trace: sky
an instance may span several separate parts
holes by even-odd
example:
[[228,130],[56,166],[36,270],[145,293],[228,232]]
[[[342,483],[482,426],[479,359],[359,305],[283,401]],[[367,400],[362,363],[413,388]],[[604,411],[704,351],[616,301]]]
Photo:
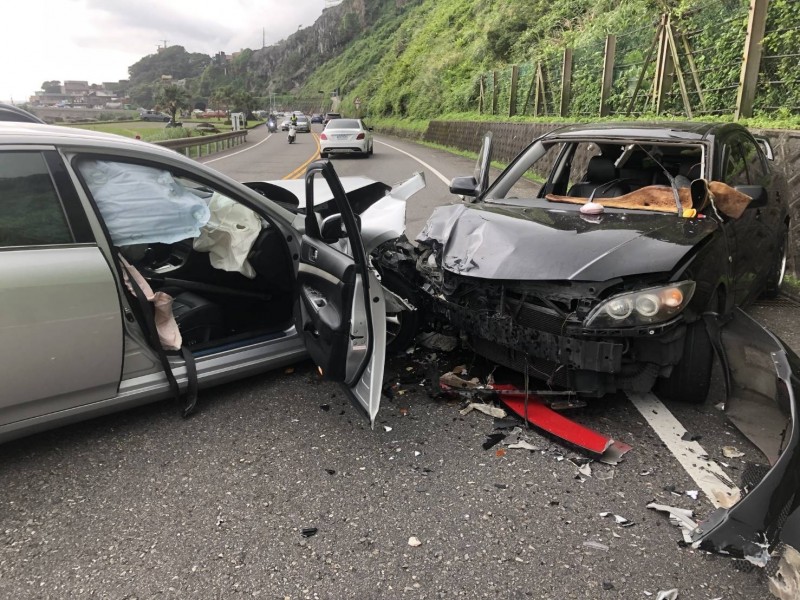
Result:
[[3,21],[0,44],[0,101],[24,102],[48,80],[77,80],[99,83],[129,78],[127,68],[145,56],[155,53],[159,45],[181,45],[188,51],[213,55],[220,51],[231,53],[246,48],[258,49],[262,44],[262,27],[267,46],[278,42],[303,27],[311,26],[320,16],[325,5],[325,0],[42,0],[31,2],[17,0],[3,4]]

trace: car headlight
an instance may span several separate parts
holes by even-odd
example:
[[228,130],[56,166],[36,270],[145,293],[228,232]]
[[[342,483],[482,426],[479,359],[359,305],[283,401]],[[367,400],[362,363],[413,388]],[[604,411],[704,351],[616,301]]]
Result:
[[592,310],[584,322],[584,327],[591,328],[597,328],[645,326],[666,321],[680,313],[687,305],[691,299],[695,290],[695,281],[683,281],[668,285],[650,288],[633,292],[627,292],[610,297]]

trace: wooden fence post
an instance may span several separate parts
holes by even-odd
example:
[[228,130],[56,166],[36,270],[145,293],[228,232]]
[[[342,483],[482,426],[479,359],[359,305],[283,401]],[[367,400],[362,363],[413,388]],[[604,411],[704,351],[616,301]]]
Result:
[[571,96],[571,87],[573,60],[572,48],[565,48],[563,52],[561,90],[560,101],[559,116],[564,117],[568,116],[569,107]]
[[613,74],[615,57],[616,43],[616,36],[609,34],[606,39],[604,57],[604,62],[600,102],[600,116],[602,117],[610,115],[610,108],[608,105],[608,100],[610,96],[613,80]]
[[660,114],[662,109],[664,98],[668,90],[672,88],[673,65],[667,30],[671,25],[668,13],[662,16],[662,26],[659,44],[656,73],[654,84],[654,98],[655,114]]
[[511,72],[511,84],[510,88],[509,111],[509,117],[514,117],[517,113],[517,91],[519,75],[519,67],[513,64]]
[[492,74],[493,78],[492,101],[492,110],[491,114],[497,114],[498,96],[498,74],[496,70]]
[[750,0],[750,12],[741,73],[737,96],[735,120],[752,116],[762,52],[762,42],[764,37],[768,4],[770,0]]
[[485,106],[484,107],[485,99],[485,75],[481,74],[479,81],[479,114],[483,114]]

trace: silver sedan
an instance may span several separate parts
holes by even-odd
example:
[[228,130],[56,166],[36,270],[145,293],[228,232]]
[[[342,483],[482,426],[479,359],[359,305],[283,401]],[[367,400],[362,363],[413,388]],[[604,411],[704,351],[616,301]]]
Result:
[[361,119],[352,119],[342,118],[330,120],[320,135],[320,158],[327,158],[332,154],[350,154],[355,153],[367,157],[373,154],[373,127],[367,127]]

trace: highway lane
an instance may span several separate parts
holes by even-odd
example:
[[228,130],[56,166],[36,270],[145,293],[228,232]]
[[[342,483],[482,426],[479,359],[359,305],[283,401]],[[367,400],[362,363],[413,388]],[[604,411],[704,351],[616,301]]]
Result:
[[[476,375],[491,368],[470,355],[436,356],[421,351],[391,360],[386,378],[398,386],[384,404],[376,429],[371,431],[334,385],[318,380],[310,363],[200,393],[200,414],[183,421],[169,402],[149,406],[6,444],[0,457],[0,598],[221,598],[236,597],[287,598],[641,598],[675,586],[682,599],[768,599],[765,583],[743,563],[678,547],[679,531],[644,506],[652,500],[693,509],[705,517],[712,507],[702,494],[696,501],[682,493],[698,486],[626,397],[607,398],[573,414],[577,420],[634,446],[623,463],[615,467],[593,463],[591,477],[579,479],[571,450],[532,431],[522,433],[538,451],[482,449],[492,420],[480,414],[459,415],[459,401],[430,397],[424,384],[463,360]],[[364,174],[395,183],[422,168],[429,187],[409,204],[409,229],[417,231],[435,204],[451,201],[437,172],[446,178],[471,172],[472,161],[403,141],[377,136],[373,158],[335,158],[339,174]],[[300,134],[294,146],[263,128],[251,132],[247,145],[210,158],[211,166],[240,180],[285,178],[315,156],[314,134]],[[722,444],[754,452],[713,406],[722,394],[719,380],[708,405],[667,407],[714,458],[720,458]],[[774,325],[789,327],[793,308],[766,306],[757,309]],[[622,527],[598,514],[607,510],[632,520],[633,527]],[[735,478],[745,459],[727,461]],[[303,538],[302,529],[314,527],[317,534]],[[407,545],[413,535],[423,543],[417,547]],[[495,377],[514,377],[500,370]]]

